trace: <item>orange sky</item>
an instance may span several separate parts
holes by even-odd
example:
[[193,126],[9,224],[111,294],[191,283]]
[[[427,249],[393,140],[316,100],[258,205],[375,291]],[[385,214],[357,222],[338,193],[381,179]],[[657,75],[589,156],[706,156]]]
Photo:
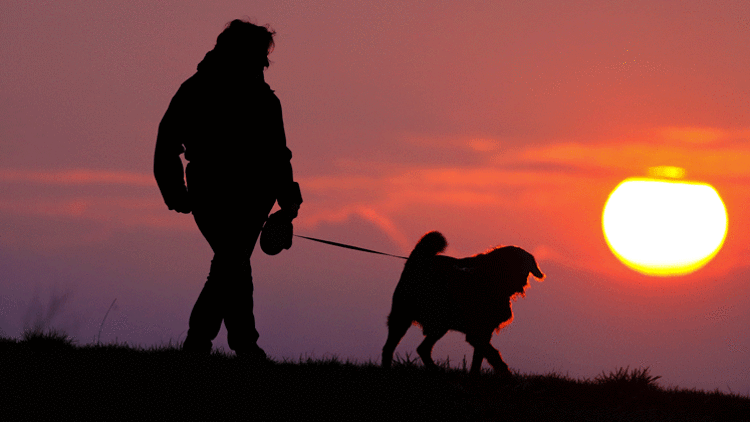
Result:
[[[305,199],[295,232],[405,255],[424,232],[440,229],[449,241],[448,255],[470,255],[499,244],[516,244],[534,253],[548,277],[514,305],[515,321],[492,340],[512,368],[524,372],[554,371],[588,377],[623,366],[648,366],[667,384],[750,393],[750,264],[750,213],[745,206],[750,198],[750,78],[750,6],[745,2],[660,1],[358,2],[262,2],[250,10],[243,1],[196,4],[180,2],[84,2],[42,5],[13,0],[0,6],[0,216],[0,262],[7,277],[0,285],[0,334],[15,335],[52,296],[71,291],[66,307],[51,323],[66,327],[84,343],[92,340],[111,301],[118,298],[101,337],[150,344],[184,337],[189,312],[207,274],[211,253],[189,217],[167,211],[150,172],[156,129],[172,95],[210,48],[226,22],[243,15],[278,31],[266,79],[281,100],[294,169]],[[276,357],[334,354],[359,359],[377,359],[386,335],[385,320],[403,262],[296,240],[292,249],[272,258],[257,250],[253,260],[260,345]],[[688,179],[711,183],[725,200],[730,226],[724,247],[706,267],[686,277],[652,278],[629,271],[608,250],[601,231],[601,210],[611,190],[626,177],[645,176],[650,166],[682,166]],[[434,356],[458,361],[471,351],[456,334],[437,345]],[[421,336],[414,328],[396,352],[412,351]],[[223,330],[216,345],[226,346]]]

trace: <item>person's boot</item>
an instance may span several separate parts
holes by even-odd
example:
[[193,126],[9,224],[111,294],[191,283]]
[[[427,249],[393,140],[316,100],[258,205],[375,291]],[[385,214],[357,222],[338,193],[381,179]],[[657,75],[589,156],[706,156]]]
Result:
[[212,346],[212,342],[209,340],[200,341],[195,339],[193,336],[188,335],[183,343],[182,348],[183,351],[196,354],[205,355],[209,355],[211,351]]
[[242,360],[254,363],[267,363],[268,359],[267,355],[264,350],[255,344],[251,347],[247,349],[239,350],[235,350],[236,356]]

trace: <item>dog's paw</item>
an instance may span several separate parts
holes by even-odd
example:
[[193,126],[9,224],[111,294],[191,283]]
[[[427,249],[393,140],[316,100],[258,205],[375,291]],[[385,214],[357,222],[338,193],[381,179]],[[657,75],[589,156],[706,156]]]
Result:
[[506,368],[500,370],[496,370],[495,373],[496,377],[504,381],[510,381],[514,379],[514,378],[510,370],[506,367]]

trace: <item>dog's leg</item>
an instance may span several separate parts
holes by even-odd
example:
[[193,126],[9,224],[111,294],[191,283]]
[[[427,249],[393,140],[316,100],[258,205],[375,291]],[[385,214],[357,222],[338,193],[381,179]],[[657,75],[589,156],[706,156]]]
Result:
[[424,340],[417,348],[417,352],[424,364],[428,368],[434,368],[437,366],[431,357],[431,353],[433,348],[437,341],[445,335],[448,331],[438,331],[430,332],[425,329],[425,334],[426,336]]
[[412,323],[410,320],[393,318],[391,317],[388,322],[389,331],[387,341],[383,348],[381,365],[386,368],[390,367],[392,362],[393,354],[398,344],[410,327]]
[[479,375],[484,356],[480,347],[474,346],[474,351],[471,364],[470,371],[470,375],[475,376]]
[[503,377],[507,377],[511,375],[508,365],[504,362],[501,355],[499,351],[492,346],[488,341],[484,348],[484,355],[485,357],[493,368],[496,374]]
[[474,351],[470,371],[470,375],[477,376],[480,374],[481,366],[486,353],[485,348],[489,343],[492,333],[488,336],[484,334],[478,334],[473,332],[471,333],[467,333],[466,340],[474,349]]
[[467,335],[466,339],[474,348],[474,353],[470,373],[471,375],[475,376],[479,375],[483,359],[486,358],[488,362],[493,368],[496,374],[503,376],[509,376],[510,372],[508,366],[502,359],[500,352],[496,349],[490,343],[492,332],[488,334],[478,335]]

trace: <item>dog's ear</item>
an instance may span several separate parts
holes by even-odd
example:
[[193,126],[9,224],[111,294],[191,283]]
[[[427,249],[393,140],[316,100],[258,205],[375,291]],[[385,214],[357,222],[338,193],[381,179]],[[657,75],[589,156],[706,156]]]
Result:
[[530,273],[539,280],[537,281],[543,281],[545,277],[545,276],[540,270],[537,265],[530,271]]
[[529,269],[529,273],[530,273],[536,278],[540,281],[544,280],[545,276],[541,271],[538,266],[534,257],[530,254],[528,254],[528,258],[527,263]]

